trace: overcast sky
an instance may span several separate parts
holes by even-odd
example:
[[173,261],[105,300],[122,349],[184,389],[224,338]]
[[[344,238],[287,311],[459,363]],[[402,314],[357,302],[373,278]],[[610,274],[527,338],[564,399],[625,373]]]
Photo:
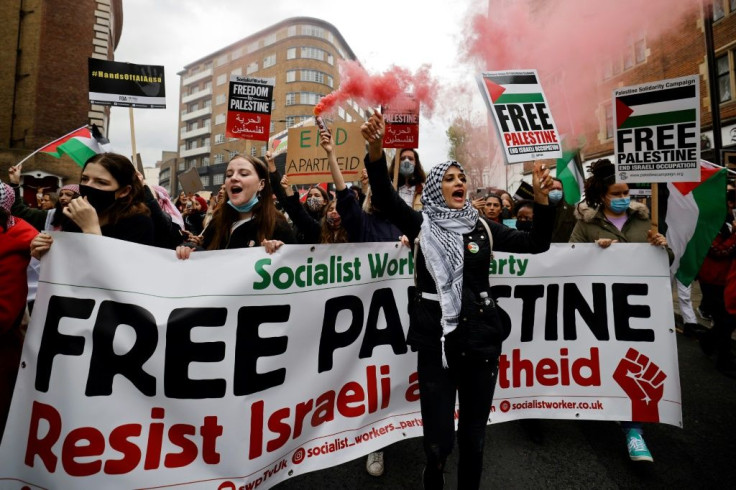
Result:
[[[115,56],[116,61],[165,66],[167,109],[135,109],[136,146],[146,166],[153,166],[161,157],[161,150],[177,151],[179,72],[186,65],[232,43],[290,17],[304,16],[320,18],[334,25],[352,49],[358,59],[370,73],[380,73],[395,65],[414,71],[423,64],[430,63],[432,75],[448,85],[461,83],[474,86],[472,69],[458,64],[458,47],[461,42],[466,18],[471,9],[487,10],[487,0],[376,0],[358,3],[335,0],[269,0],[263,1],[241,0],[123,0],[123,30]],[[425,166],[431,166],[446,159],[448,147],[445,131],[452,120],[452,111],[441,114],[437,111],[431,119],[422,118],[420,125],[420,152]],[[128,155],[132,154],[128,112],[126,108],[112,107],[109,136],[115,151]],[[485,109],[478,96],[474,104],[481,113]]]

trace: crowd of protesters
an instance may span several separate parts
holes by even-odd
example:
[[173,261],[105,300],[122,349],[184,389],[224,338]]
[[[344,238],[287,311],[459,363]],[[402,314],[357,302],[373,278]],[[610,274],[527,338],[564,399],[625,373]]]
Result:
[[[309,189],[303,203],[286,176],[280,175],[270,153],[265,160],[237,154],[228,162],[223,186],[208,199],[182,192],[173,200],[162,186],[148,186],[126,157],[108,152],[91,157],[82,169],[79,184],[65,185],[55,192],[41,192],[34,207],[20,198],[20,170],[12,166],[6,183],[0,183],[0,318],[0,435],[5,424],[23,343],[22,319],[32,310],[41,259],[54,244],[48,230],[93,234],[169,249],[181,260],[211,250],[262,247],[270,254],[287,244],[320,244],[398,241],[411,248],[416,260],[416,290],[409,303],[410,323],[407,341],[417,352],[426,464],[422,478],[424,488],[443,488],[445,463],[455,441],[454,416],[456,394],[461,407],[457,435],[459,451],[458,488],[477,488],[480,482],[486,422],[491,407],[502,341],[510,329],[496,312],[486,273],[493,250],[541,254],[553,243],[588,242],[607,248],[618,242],[646,242],[669,249],[664,236],[651,230],[647,207],[631,201],[627,184],[615,182],[612,162],[600,159],[591,165],[583,201],[576,206],[565,201],[562,183],[550,175],[550,167],[537,161],[532,174],[532,199],[515,199],[504,189],[488,188],[470,198],[463,164],[455,161],[442,162],[425,171],[416,149],[403,148],[390,166],[381,144],[386,125],[377,112],[360,128],[368,149],[360,185],[348,186],[340,171],[330,130],[320,131],[320,143],[327,156],[335,193],[318,184]],[[685,332],[699,337],[704,353],[717,356],[716,367],[729,376],[736,375],[730,340],[736,321],[736,232],[733,212],[736,199],[732,185],[727,195],[729,213],[701,271],[700,284],[704,299],[698,310],[712,320],[712,328]],[[637,422],[621,422],[632,461],[653,461]],[[384,470],[383,451],[370,454],[365,466],[371,475],[380,476]]]

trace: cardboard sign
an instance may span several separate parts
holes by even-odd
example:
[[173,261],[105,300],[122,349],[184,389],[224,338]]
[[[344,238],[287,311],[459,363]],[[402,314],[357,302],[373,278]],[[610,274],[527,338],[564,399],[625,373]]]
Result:
[[562,157],[561,143],[557,129],[549,110],[536,70],[518,70],[516,71],[486,72],[479,75],[477,79],[481,92],[494,119],[500,140],[503,144],[507,164],[511,164],[540,159],[556,159]]
[[228,107],[226,127],[226,136],[228,137],[261,141],[268,141],[270,130],[270,121],[275,79],[262,79],[232,75],[229,86]]
[[165,92],[164,67],[157,65],[142,65],[89,58],[88,62],[89,74],[89,99],[91,103],[100,105],[125,107],[166,109]]
[[614,129],[616,181],[630,183],[680,182],[700,182],[700,173],[698,160],[700,153],[700,136],[699,77],[695,75],[615,89],[613,93],[612,106],[614,110]]
[[197,192],[204,189],[204,187],[201,181],[200,177],[196,168],[193,167],[188,170],[178,175],[178,180],[181,186],[183,191],[188,194]]
[[408,97],[404,100],[388,105],[382,107],[382,112],[386,126],[383,142],[383,148],[417,148],[419,136],[419,114],[420,106],[418,100],[412,97]]
[[[310,184],[326,182],[332,182],[331,174],[326,153],[320,145],[319,131],[317,126],[306,126],[298,128],[290,128],[288,134],[289,146],[288,144],[285,172],[288,176],[290,184]],[[366,152],[365,147],[365,142],[360,131],[361,122],[346,123],[341,120],[327,126],[333,133],[333,143],[337,159],[345,181],[359,181],[363,167],[363,160]]]

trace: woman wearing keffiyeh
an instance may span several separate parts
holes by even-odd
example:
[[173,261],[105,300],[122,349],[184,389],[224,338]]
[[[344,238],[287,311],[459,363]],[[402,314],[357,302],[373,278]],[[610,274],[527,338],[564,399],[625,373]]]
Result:
[[488,272],[493,249],[521,253],[538,253],[548,250],[554,221],[554,208],[548,205],[547,193],[551,188],[550,172],[540,163],[536,163],[533,176],[535,196],[534,226],[531,232],[522,232],[485,220],[466,198],[467,184],[462,164],[449,160],[430,169],[422,196],[423,211],[415,211],[401,199],[391,185],[386,168],[386,158],[381,146],[385,125],[381,114],[375,113],[360,129],[369,146],[365,161],[374,200],[379,208],[389,211],[389,219],[414,243],[418,239],[415,249],[416,292],[410,298],[409,312],[410,322],[407,343],[416,349],[424,436],[423,442],[427,461],[423,474],[424,489],[442,488],[444,484],[444,465],[454,443],[454,419],[456,394],[459,399],[458,438],[459,456],[457,489],[479,488],[482,465],[485,430],[492,402],[502,341],[508,336],[510,327],[502,322],[490,290]]

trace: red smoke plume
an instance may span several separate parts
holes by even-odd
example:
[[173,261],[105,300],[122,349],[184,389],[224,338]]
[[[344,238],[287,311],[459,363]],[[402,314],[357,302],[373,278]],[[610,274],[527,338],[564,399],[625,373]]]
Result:
[[340,65],[341,81],[338,89],[322,98],[314,109],[315,115],[332,112],[335,107],[351,99],[359,103],[372,107],[399,103],[406,94],[410,93],[420,102],[422,111],[426,116],[430,116],[435,106],[435,100],[438,89],[438,82],[433,79],[429,71],[429,65],[423,65],[413,74],[407,69],[394,66],[382,74],[374,75],[369,74],[357,61],[342,61]]
[[[597,125],[596,112],[602,101],[611,101],[611,84],[604,84],[603,67],[607,60],[621,60],[637,41],[644,40],[647,49],[653,51],[660,46],[666,46],[668,33],[677,32],[683,22],[695,22],[694,17],[686,18],[701,7],[701,0],[519,0],[507,1],[491,0],[488,15],[474,15],[470,20],[469,36],[464,43],[464,58],[473,62],[479,71],[492,71],[512,69],[537,69],[559,129],[562,133],[581,134]],[[642,83],[651,80],[639,80],[635,83]]]

